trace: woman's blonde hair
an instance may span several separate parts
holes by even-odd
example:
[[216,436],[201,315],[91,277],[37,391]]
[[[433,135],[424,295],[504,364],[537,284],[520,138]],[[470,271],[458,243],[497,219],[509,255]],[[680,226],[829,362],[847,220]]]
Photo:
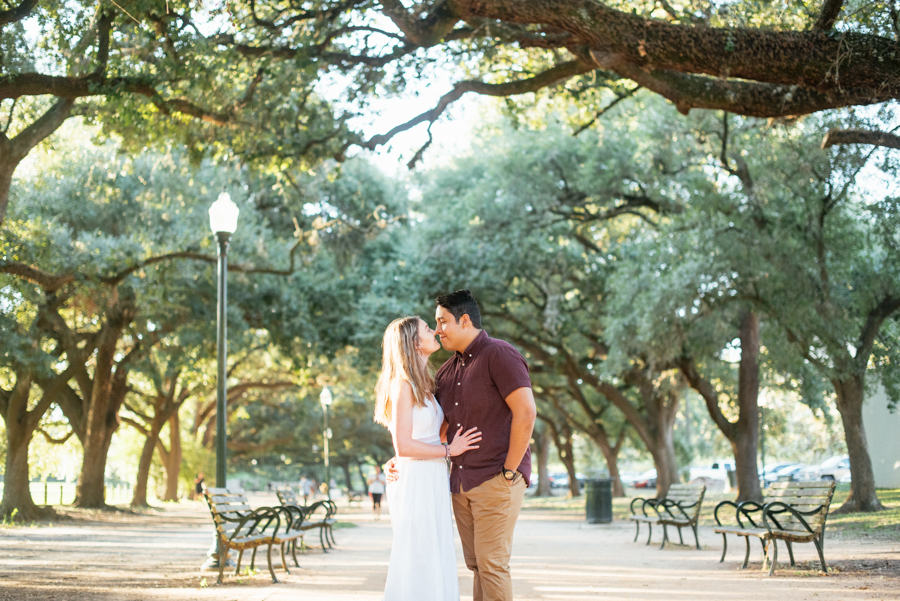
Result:
[[390,399],[392,383],[406,381],[411,385],[415,405],[426,407],[425,400],[435,392],[435,382],[429,364],[423,364],[417,351],[419,338],[418,331],[420,318],[416,316],[407,316],[395,320],[388,325],[383,338],[383,356],[382,367],[376,387],[376,405],[374,415],[374,421],[386,426],[390,423],[393,413],[393,404],[396,399]]

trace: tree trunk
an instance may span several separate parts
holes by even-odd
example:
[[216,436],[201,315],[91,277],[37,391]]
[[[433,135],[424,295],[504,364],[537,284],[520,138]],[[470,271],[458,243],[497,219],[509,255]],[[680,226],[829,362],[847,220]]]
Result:
[[362,468],[362,463],[356,460],[355,464],[356,464],[358,474],[363,485],[363,491],[366,492],[368,491],[368,480]]
[[757,460],[758,455],[759,411],[758,399],[759,393],[759,368],[758,361],[760,349],[759,319],[757,313],[749,311],[742,315],[740,329],[741,355],[739,367],[738,400],[739,414],[731,441],[735,456],[736,480],[738,490],[737,502],[762,500]]
[[166,475],[166,489],[163,501],[174,502],[178,501],[178,488],[181,464],[183,455],[182,450],[179,413],[175,412],[169,419],[169,434],[170,444],[167,460],[164,464]]
[[149,472],[152,464],[153,454],[159,438],[161,427],[158,419],[154,419],[150,429],[146,435],[139,462],[138,470],[131,505],[133,507],[149,507],[147,499]]
[[346,486],[348,490],[355,490],[352,485],[352,480],[349,462],[347,462],[340,465],[345,477]]
[[841,507],[835,513],[872,512],[886,509],[878,499],[875,486],[874,473],[868,447],[862,415],[865,388],[863,374],[833,381],[836,393],[836,404],[841,417],[850,461],[851,479],[851,493]]
[[565,422],[560,429],[560,432],[556,439],[558,454],[566,469],[569,479],[569,497],[574,498],[580,496],[580,486],[577,480],[572,441],[572,430]]
[[758,356],[760,351],[759,322],[758,316],[753,311],[746,311],[741,315],[740,327],[741,357],[739,367],[738,400],[739,414],[736,422],[730,422],[723,414],[719,405],[719,394],[711,382],[700,375],[693,358],[683,357],[678,360],[680,368],[692,387],[703,397],[710,415],[716,425],[731,443],[734,452],[737,481],[737,502],[762,500],[757,463],[757,441],[759,426],[759,408],[758,404],[759,382]]
[[534,452],[532,453],[532,457],[537,459],[537,466],[538,486],[534,497],[548,497],[552,495],[549,478],[548,465],[551,441],[552,436],[549,427],[541,423],[535,430]]
[[29,446],[40,420],[51,404],[50,400],[60,384],[64,382],[67,376],[58,376],[50,392],[46,391],[36,406],[29,411],[28,406],[33,384],[32,374],[25,371],[17,371],[15,385],[11,391],[0,390],[0,414],[5,424],[7,445],[4,477],[3,496],[0,502],[0,517],[5,518],[14,515],[17,520],[28,521],[51,517],[55,514],[51,508],[39,508],[34,502],[30,494],[29,477],[28,450]]
[[28,428],[17,427],[7,422],[7,440],[8,444],[4,477],[3,498],[0,504],[0,517],[7,517],[15,514],[15,520],[30,521],[50,517],[55,513],[49,508],[40,508],[34,502],[30,494],[29,479],[28,449],[33,432],[24,432]]
[[101,329],[94,361],[92,384],[85,422],[86,426],[82,440],[84,452],[81,471],[76,489],[75,506],[85,508],[105,508],[105,470],[108,451],[114,433],[120,425],[119,412],[127,393],[128,362],[139,352],[139,346],[133,347],[126,356],[117,362],[118,343],[125,328],[134,318],[134,300],[132,291],[124,289],[116,291],[117,301],[111,309],[105,325]]
[[595,429],[591,438],[593,442],[597,445],[604,457],[612,482],[612,493],[613,497],[625,497],[624,488],[621,481],[617,463],[618,459],[618,455],[621,450],[624,439],[623,433],[621,434],[615,446],[611,445],[604,429]]
[[[0,165],[0,228],[4,224],[7,211],[10,191],[13,174],[15,169],[18,165],[18,163],[10,165],[9,163]],[[0,163],[5,163],[5,161],[0,161]]]

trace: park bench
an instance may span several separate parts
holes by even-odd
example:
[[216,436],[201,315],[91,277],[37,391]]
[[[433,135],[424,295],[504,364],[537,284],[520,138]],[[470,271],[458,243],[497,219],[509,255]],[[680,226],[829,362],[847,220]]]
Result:
[[[660,549],[668,542],[667,526],[676,526],[678,530],[680,544],[684,545],[681,531],[682,527],[691,527],[695,537],[696,549],[700,549],[697,531],[697,523],[706,487],[702,484],[672,484],[663,499],[653,498],[647,499],[639,497],[632,500],[630,508],[632,514],[629,519],[635,522],[636,526],[635,542],[638,538],[641,523],[647,524],[648,532],[647,544],[649,545],[652,537],[652,525],[657,524],[663,526],[663,538]],[[640,502],[639,513],[635,508]]]
[[362,503],[363,498],[368,494],[364,491],[357,491],[347,488],[343,489],[348,500],[348,505],[354,502]]
[[[219,571],[217,582],[222,584],[224,568],[227,562],[228,552],[232,549],[239,551],[235,574],[239,574],[242,557],[245,550],[252,549],[251,570],[254,566],[257,548],[266,545],[268,567],[273,584],[277,582],[273,567],[271,554],[273,545],[280,547],[282,564],[285,572],[289,573],[285,555],[285,546],[303,535],[302,531],[294,527],[294,520],[291,513],[280,507],[260,507],[254,510],[249,505],[246,495],[240,490],[225,488],[205,488],[204,495],[216,527],[217,537],[222,550],[222,555],[219,559]],[[294,553],[295,565],[300,566]]]
[[[823,573],[828,573],[823,550],[826,521],[835,486],[834,481],[792,482],[779,482],[771,484],[765,491],[763,504],[747,501],[737,504],[725,500],[715,507],[714,515],[717,525],[714,532],[722,534],[724,545],[720,563],[724,561],[727,550],[727,534],[745,537],[746,550],[741,569],[747,568],[750,551],[750,537],[757,537],[762,544],[764,555],[762,570],[770,562],[768,576],[774,574],[777,557],[777,539],[786,543],[792,567],[795,564],[791,543],[813,543],[817,549]],[[731,506],[735,509],[736,526],[723,525],[718,514],[721,509]],[[772,555],[769,560],[769,541],[771,541]]]
[[[337,506],[332,500],[321,500],[306,506],[302,505],[293,490],[289,488],[284,488],[276,491],[281,506],[291,513],[294,520],[294,528],[304,532],[315,529],[319,530],[320,541],[324,553],[336,543],[333,533],[333,526],[336,521]],[[295,542],[291,551],[295,550],[296,544]]]

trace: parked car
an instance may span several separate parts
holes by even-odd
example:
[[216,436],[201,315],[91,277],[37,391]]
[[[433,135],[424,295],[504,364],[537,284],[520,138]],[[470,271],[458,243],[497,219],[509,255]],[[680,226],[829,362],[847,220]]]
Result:
[[[569,484],[569,479],[568,474],[558,474],[551,478],[551,488],[568,488]],[[585,475],[582,473],[576,473],[576,479],[581,487],[585,486],[584,485]]]
[[702,481],[708,485],[713,482],[717,482],[728,483],[728,471],[735,471],[734,461],[730,460],[717,460],[708,466],[700,467],[690,467],[690,481]]
[[657,483],[657,471],[655,468],[648,470],[636,478],[632,485],[635,488],[655,488]]
[[809,480],[823,480],[840,481],[850,474],[850,468],[849,457],[845,455],[839,455],[830,457],[817,466],[810,467],[798,474],[798,479]]
[[765,470],[763,478],[767,485],[780,479],[793,479],[787,476],[792,476],[799,471],[808,467],[807,465],[800,463],[782,463]]

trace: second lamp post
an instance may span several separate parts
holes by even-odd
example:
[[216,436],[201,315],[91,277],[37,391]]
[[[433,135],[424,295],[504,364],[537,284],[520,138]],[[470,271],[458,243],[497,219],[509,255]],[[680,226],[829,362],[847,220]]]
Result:
[[324,422],[323,439],[324,437],[324,454],[325,480],[326,492],[328,499],[331,499],[331,486],[329,456],[329,440],[331,437],[331,431],[328,425],[328,407],[332,404],[333,398],[329,388],[325,386],[320,395],[320,402],[323,408]]

